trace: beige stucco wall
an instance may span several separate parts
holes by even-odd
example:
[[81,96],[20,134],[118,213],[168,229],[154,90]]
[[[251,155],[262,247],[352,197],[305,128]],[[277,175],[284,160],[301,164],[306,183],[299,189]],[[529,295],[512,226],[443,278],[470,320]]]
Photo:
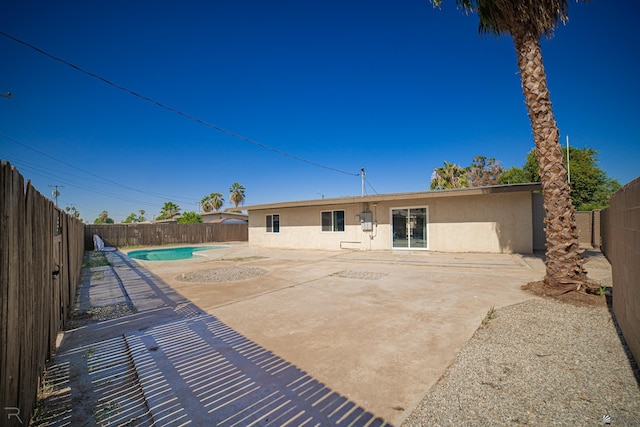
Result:
[[[533,251],[531,192],[511,192],[510,193],[478,195],[385,201],[367,204],[358,203],[307,207],[288,207],[277,209],[249,210],[249,245],[267,247],[335,250],[343,248],[367,250],[391,250],[391,208],[427,207],[428,227],[428,250],[450,252],[529,253]],[[345,209],[345,232],[321,232],[321,211]],[[373,213],[374,226],[372,232],[363,232],[357,215],[365,208]],[[268,214],[280,214],[280,233],[266,233],[266,218]]]

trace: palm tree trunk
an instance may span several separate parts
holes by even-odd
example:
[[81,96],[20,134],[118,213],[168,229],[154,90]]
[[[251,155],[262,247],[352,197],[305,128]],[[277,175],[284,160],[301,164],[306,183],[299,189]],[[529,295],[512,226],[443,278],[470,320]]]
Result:
[[559,133],[553,113],[543,64],[539,38],[529,34],[513,35],[520,71],[523,90],[534,137],[543,191],[543,203],[545,211],[546,253],[546,275],[544,281],[547,286],[555,288],[571,288],[580,290],[583,284],[586,284],[586,272],[583,267],[584,260],[580,257],[581,253],[575,219],[575,210],[570,197],[570,187],[567,180],[567,174],[559,141]]

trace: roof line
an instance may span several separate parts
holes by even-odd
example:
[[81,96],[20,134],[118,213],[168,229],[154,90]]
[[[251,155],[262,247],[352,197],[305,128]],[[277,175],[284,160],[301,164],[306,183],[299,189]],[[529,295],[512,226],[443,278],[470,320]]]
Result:
[[432,198],[453,197],[488,194],[495,194],[515,192],[530,192],[543,190],[540,183],[527,183],[525,184],[514,184],[480,187],[445,190],[439,190],[415,192],[393,193],[358,196],[347,196],[335,198],[328,198],[260,204],[226,209],[231,212],[245,210],[247,211],[296,207],[319,206],[324,206],[340,204],[345,204],[394,200],[404,200],[416,198]]

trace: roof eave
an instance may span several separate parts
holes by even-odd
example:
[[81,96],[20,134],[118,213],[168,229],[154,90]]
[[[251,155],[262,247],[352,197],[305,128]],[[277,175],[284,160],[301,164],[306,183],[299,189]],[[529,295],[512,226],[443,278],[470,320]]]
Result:
[[445,190],[381,194],[360,196],[350,196],[334,198],[327,198],[297,201],[283,202],[229,208],[226,210],[231,212],[245,210],[247,211],[277,209],[299,207],[326,206],[333,205],[400,200],[404,200],[422,198],[431,198],[454,197],[517,192],[527,192],[540,191],[542,188],[540,183],[530,183],[526,184],[515,184],[481,187]]

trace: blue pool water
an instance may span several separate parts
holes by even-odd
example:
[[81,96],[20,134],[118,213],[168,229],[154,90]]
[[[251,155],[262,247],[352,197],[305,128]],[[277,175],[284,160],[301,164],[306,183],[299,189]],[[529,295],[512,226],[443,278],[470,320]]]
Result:
[[223,248],[223,246],[201,246],[197,247],[181,247],[161,249],[143,250],[129,251],[128,256],[135,259],[151,261],[163,261],[180,260],[192,258],[194,256],[194,252],[217,249]]

